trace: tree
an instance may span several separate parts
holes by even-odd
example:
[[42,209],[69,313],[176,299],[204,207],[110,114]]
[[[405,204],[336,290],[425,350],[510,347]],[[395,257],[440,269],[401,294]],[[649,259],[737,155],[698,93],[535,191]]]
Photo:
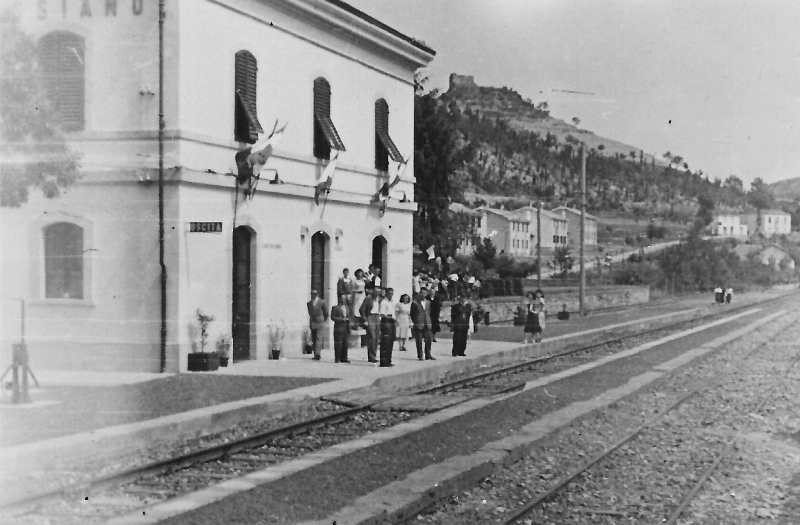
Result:
[[756,177],[751,184],[751,188],[747,196],[748,203],[757,209],[757,219],[756,232],[761,230],[762,211],[771,207],[774,205],[774,197],[769,190],[767,185],[760,177]]
[[714,200],[707,194],[702,194],[697,197],[699,208],[694,227],[696,231],[700,231],[713,221],[714,217],[713,212],[714,212],[715,204]]
[[474,258],[483,264],[483,267],[487,270],[491,269],[494,265],[497,252],[496,248],[490,238],[483,238],[481,243],[476,246],[474,253]]
[[576,127],[579,126],[580,122],[581,122],[579,118],[577,117],[573,117],[572,120],[573,123]]
[[570,250],[568,246],[562,246],[556,248],[554,252],[554,260],[557,266],[561,271],[564,276],[572,267],[572,259],[570,254]]
[[63,189],[71,185],[79,178],[78,163],[79,157],[71,148],[59,128],[56,115],[52,110],[37,67],[35,42],[20,29],[18,13],[12,7],[0,12],[0,124],[0,207],[18,207],[28,201],[30,188],[39,188],[47,198],[58,197]]

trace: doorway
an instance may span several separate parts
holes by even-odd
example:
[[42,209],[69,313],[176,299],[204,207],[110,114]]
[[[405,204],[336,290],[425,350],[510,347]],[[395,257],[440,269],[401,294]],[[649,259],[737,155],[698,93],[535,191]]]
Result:
[[373,239],[372,248],[372,256],[371,260],[374,267],[380,270],[381,284],[382,287],[388,287],[388,257],[387,251],[388,241],[382,236],[378,236]]
[[239,226],[233,230],[233,260],[232,291],[232,324],[233,362],[250,359],[252,316],[252,301],[253,297],[251,273],[252,265],[251,248],[253,243],[254,233],[251,229],[245,226]]
[[311,290],[317,290],[319,298],[326,299],[327,281],[326,277],[328,238],[326,234],[322,232],[316,232],[311,239]]

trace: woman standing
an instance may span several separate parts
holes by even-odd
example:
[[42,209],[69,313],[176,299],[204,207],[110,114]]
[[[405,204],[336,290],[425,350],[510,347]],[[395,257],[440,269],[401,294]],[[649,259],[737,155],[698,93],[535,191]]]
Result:
[[545,306],[544,295],[541,289],[538,289],[533,292],[528,292],[527,297],[528,301],[526,305],[526,321],[524,330],[525,334],[524,343],[534,342],[540,342],[542,339],[542,334],[544,326],[544,308]]
[[359,312],[362,304],[365,298],[365,289],[364,272],[359,267],[354,274],[355,278],[352,283],[353,293],[352,308],[351,308],[353,319],[360,328],[364,321],[360,316]]
[[403,294],[397,304],[396,308],[397,338],[399,342],[399,351],[406,351],[405,345],[410,336],[411,319],[410,315],[411,307],[411,300],[409,294]]

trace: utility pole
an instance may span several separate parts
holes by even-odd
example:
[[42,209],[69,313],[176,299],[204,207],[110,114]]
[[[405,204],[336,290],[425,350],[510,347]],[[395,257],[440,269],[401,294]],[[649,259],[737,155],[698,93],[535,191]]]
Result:
[[537,242],[537,288],[540,289],[542,285],[541,280],[542,279],[541,274],[541,221],[542,201],[539,201],[537,211],[537,232],[536,236]]
[[158,139],[159,161],[159,178],[158,193],[159,215],[159,254],[161,302],[160,307],[160,370],[163,374],[166,370],[167,309],[167,271],[165,261],[165,207],[164,198],[164,139],[165,131],[164,108],[164,27],[165,9],[164,0],[159,0],[158,12],[159,63]]
[[586,157],[585,144],[581,144],[581,210],[580,233],[580,290],[579,301],[580,317],[585,316],[585,290],[586,282],[584,255],[585,243],[585,219],[586,197]]

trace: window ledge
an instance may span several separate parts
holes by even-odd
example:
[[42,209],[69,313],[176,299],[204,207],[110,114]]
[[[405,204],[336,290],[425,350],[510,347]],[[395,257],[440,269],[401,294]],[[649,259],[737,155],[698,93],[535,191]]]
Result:
[[92,299],[69,299],[47,298],[45,299],[35,299],[27,301],[27,304],[33,306],[53,306],[90,307],[95,307],[97,303]]

